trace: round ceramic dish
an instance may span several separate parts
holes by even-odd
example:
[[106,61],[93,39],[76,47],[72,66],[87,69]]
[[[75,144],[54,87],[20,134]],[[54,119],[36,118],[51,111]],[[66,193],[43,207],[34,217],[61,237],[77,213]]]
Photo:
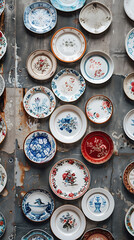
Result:
[[127,136],[132,140],[134,141],[134,109],[133,109],[129,111],[124,118],[123,125],[124,131]]
[[114,239],[111,233],[105,229],[101,228],[95,228],[93,229],[92,229],[86,232],[84,235],[81,239],[82,240],[114,240]]
[[80,59],[84,54],[86,50],[86,41],[85,37],[82,32],[75,28],[69,27],[65,27],[60,29],[53,35],[51,42],[51,48],[53,53],[60,61],[67,62],[74,62]]
[[129,57],[134,61],[134,28],[130,30],[126,37],[125,43],[126,51]]
[[86,1],[87,0],[50,0],[53,6],[57,9],[61,11],[67,12],[71,12],[79,9],[83,6]]
[[128,232],[133,236],[134,236],[134,205],[131,207],[130,208],[127,213],[125,217],[125,225]]
[[21,238],[21,240],[54,240],[53,237],[48,234],[48,233],[41,229],[35,229],[31,231],[26,234],[26,235]]
[[98,221],[102,221],[108,218],[109,218],[112,213],[114,209],[115,203],[114,204],[114,199],[110,192],[102,188],[96,188],[89,190],[84,196],[82,200],[82,209],[87,218],[88,218],[93,221],[100,222]]
[[57,63],[56,59],[50,51],[46,50],[37,50],[33,52],[29,55],[29,56],[27,60],[27,65],[26,63],[27,70],[30,76],[31,76],[35,79],[40,80],[44,80],[48,79],[53,76],[55,72],[57,67]]
[[82,138],[86,131],[87,127],[87,120],[85,115],[80,108],[77,107],[73,105],[64,105],[57,108],[56,109],[51,116],[49,122],[49,127],[52,134],[57,140],[63,143],[67,143],[70,144],[76,142]]
[[0,194],[2,192],[6,185],[7,181],[7,175],[5,170],[3,166],[0,164]]
[[1,74],[0,77],[0,97],[3,93],[5,88],[5,82]]
[[113,73],[114,69],[114,65],[113,61],[110,56],[103,52],[99,51],[92,51],[94,52],[87,53],[83,58],[80,65],[81,72],[84,78],[89,82],[95,84],[101,84],[109,80],[111,77]]
[[5,6],[5,0],[0,0],[0,16],[4,10]]
[[6,38],[2,32],[0,30],[0,59],[5,55],[7,48],[7,42]]
[[68,204],[69,205],[64,205],[56,209],[52,215],[50,222],[51,229],[55,236],[62,240],[75,240],[79,238],[83,233],[85,229],[86,225],[86,220],[81,210],[78,208],[72,205]]
[[72,200],[76,199],[80,197],[88,190],[90,183],[90,175],[88,170],[86,166],[81,162],[75,159],[63,159],[56,163],[52,168],[50,172],[49,179],[49,183],[52,190],[57,196],[63,199],[68,200]]
[[34,222],[42,222],[48,219],[51,215],[54,209],[54,201],[52,197],[48,191],[40,189],[34,189],[36,190],[32,190],[26,193],[22,201],[22,210],[25,216],[30,220]]
[[123,182],[125,186],[128,191],[134,194],[134,162],[133,162],[129,164],[126,168],[123,175]]
[[50,4],[46,2],[35,2],[25,8],[24,15],[24,19],[23,17],[25,27],[31,31],[35,33],[42,34],[47,32],[51,30],[55,27],[57,20],[57,13],[55,8]]
[[53,79],[51,84],[53,92],[54,92],[57,97],[61,100],[65,102],[71,102],[75,101],[84,93],[86,86],[84,78],[75,70],[71,69],[64,69],[57,73],[56,75]]
[[7,128],[5,120],[0,116],[0,145],[2,143],[6,136],[7,130]]
[[103,95],[98,95],[91,97],[87,102],[85,108],[86,114],[89,120],[93,122],[94,123],[101,124],[107,122],[111,117],[113,113],[113,105],[110,99],[107,97]]
[[134,21],[134,10],[133,12],[134,6],[134,1],[132,0],[124,0],[124,9],[127,15],[130,19]]
[[123,86],[125,94],[126,94],[129,99],[134,100],[134,73],[132,73],[128,75],[124,80]]
[[56,105],[56,100],[54,95],[51,90],[45,87],[41,86],[37,86],[28,90],[25,95],[23,101],[23,105],[26,112],[31,116],[35,118],[45,118],[49,116],[53,111]]
[[2,237],[6,229],[6,222],[5,218],[1,212],[0,213],[0,239]]
[[99,2],[95,2],[97,1],[89,3],[83,7],[80,13],[79,17],[79,21],[83,28],[89,32],[95,34],[99,34],[105,31],[110,25],[112,21],[112,14],[110,10],[104,5]]
[[92,132],[87,135],[86,135],[81,144],[81,151],[83,156],[87,161],[92,163],[95,164],[102,164],[109,160],[113,154],[114,148],[113,142],[109,135],[108,135],[104,132],[99,131],[95,131],[93,132]]
[[36,130],[38,131],[34,131],[28,135],[24,141],[24,143],[23,147],[26,157],[31,161],[35,163],[40,164],[46,163],[53,159],[56,153],[57,148],[55,139],[53,137],[51,134],[45,131],[41,130]]

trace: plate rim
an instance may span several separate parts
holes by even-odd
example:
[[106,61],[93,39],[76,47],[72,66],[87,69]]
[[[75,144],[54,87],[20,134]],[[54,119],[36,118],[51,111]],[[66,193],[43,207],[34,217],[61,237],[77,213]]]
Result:
[[[114,240],[113,234],[109,230],[101,227],[92,228],[92,229],[88,230],[84,233],[84,235],[82,236],[81,240],[86,240],[86,239],[84,239],[85,235],[93,231],[96,231],[97,230],[97,231],[103,231],[109,233],[111,236],[110,235],[111,239],[110,240]],[[87,240],[89,240],[87,239]]]
[[127,55],[132,59],[130,60],[133,60],[134,62],[134,57],[132,57],[132,55],[128,52],[127,41],[129,36],[133,31],[134,33],[134,28],[130,28],[132,29],[127,33],[125,40],[125,47]]
[[134,15],[132,18],[129,14],[129,11],[127,11],[127,7],[126,0],[124,0],[124,10],[127,16],[133,21],[134,21]]
[[[80,4],[82,5],[78,8],[76,8],[72,10],[62,10],[62,9],[57,7],[53,5],[53,0],[50,0],[51,3],[57,10],[65,12],[72,12],[76,11],[84,6],[84,5],[86,1],[87,0],[83,0],[83,4]],[[78,1],[81,2],[81,0]]]
[[132,205],[128,210],[125,216],[125,224],[126,230],[132,235],[130,236],[134,236],[134,234],[132,234],[132,232],[128,229],[127,225],[126,221],[127,223],[127,218],[131,210],[134,209],[134,205]]
[[124,79],[123,84],[123,89],[126,95],[130,100],[134,100],[134,97],[132,98],[128,95],[126,90],[125,85],[127,83],[127,79],[128,81],[130,77],[133,76],[134,76],[134,72],[131,72],[131,73],[127,75]]
[[6,230],[7,224],[6,219],[2,212],[0,210],[0,214],[3,218],[5,223],[5,229],[3,233],[0,237],[0,238],[3,237],[4,234]]
[[7,173],[5,169],[2,164],[0,164],[0,168],[2,168],[2,169],[5,174],[5,183],[1,191],[0,192],[1,194],[2,192],[6,186],[7,182]]
[[0,13],[0,17],[1,16],[5,8],[5,0],[3,0],[4,4],[3,9]]
[[134,108],[129,111],[127,113],[124,118],[123,123],[123,127],[124,131],[128,138],[132,140],[133,142],[134,140],[134,136],[132,139],[132,137],[128,132],[126,126],[126,121],[129,116],[131,116],[131,113],[134,113]]
[[30,234],[35,231],[35,232],[37,231],[40,232],[38,231],[45,233],[46,235],[47,233],[50,238],[51,236],[51,240],[54,240],[52,236],[42,229],[37,228],[39,229],[36,228],[34,229],[33,229],[26,233],[21,239],[21,240],[25,240],[25,238],[26,238],[28,234]]
[[2,96],[3,92],[4,94],[5,86],[5,81],[1,73],[0,76],[1,80],[2,78],[2,86],[3,84],[2,93],[1,91],[0,96]]
[[6,131],[4,137],[2,141],[0,141],[0,145],[5,139],[7,134],[7,125],[5,119],[6,118],[1,116],[3,115],[0,115],[0,119],[1,117],[4,122],[6,129]]
[[1,32],[3,39],[4,37],[5,43],[5,49],[3,53],[0,57],[1,60],[6,53],[7,49],[7,39],[4,33],[2,33],[4,32],[0,30],[0,34]]
[[132,165],[134,170],[134,161],[132,161],[132,162],[128,164],[124,170],[123,175],[122,179],[123,177],[123,182],[125,187],[130,193],[134,194],[134,187],[133,189],[129,183],[128,178],[128,173],[129,175],[131,170],[133,169],[131,167]]

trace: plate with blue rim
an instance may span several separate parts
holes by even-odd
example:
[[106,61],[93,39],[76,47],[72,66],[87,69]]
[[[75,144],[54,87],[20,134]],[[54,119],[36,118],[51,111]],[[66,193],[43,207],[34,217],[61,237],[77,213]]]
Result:
[[3,12],[5,7],[5,0],[0,0],[0,16]]
[[64,69],[62,70],[56,74],[51,83],[52,89],[55,95],[61,100],[65,102],[71,102],[75,101],[84,93],[86,86],[84,78],[80,75],[80,73],[73,69]]
[[82,8],[86,1],[87,0],[50,0],[53,6],[57,9],[61,11],[67,12],[71,12],[79,9]]
[[54,240],[54,238],[46,232],[44,230],[40,229],[36,229],[32,230],[26,234],[26,235],[21,238],[21,240],[33,240],[31,239],[38,240]]
[[46,220],[52,215],[54,208],[54,201],[52,197],[48,191],[43,189],[33,189],[26,193],[22,201],[22,210],[25,216],[30,220],[34,222],[42,222]]
[[50,4],[46,2],[35,2],[26,7],[24,12],[24,16],[23,18],[25,27],[31,31],[38,34],[42,34],[50,31],[54,28],[57,22],[57,13],[55,8]]
[[5,218],[1,212],[0,213],[0,239],[2,237],[6,229],[6,222]]
[[52,135],[49,133],[45,131],[41,130],[37,130],[32,132],[25,138],[23,147],[26,157],[31,161],[35,163],[40,164],[46,163],[53,159],[56,153],[57,145],[56,147],[56,142]]
[[134,61],[134,28],[130,30],[126,37],[125,43],[126,51],[129,57]]
[[101,84],[109,80],[111,77],[113,73],[114,69],[114,64],[112,59],[109,55],[104,52],[100,51],[94,51],[86,54],[81,61],[80,67],[83,77],[89,82],[93,84]]

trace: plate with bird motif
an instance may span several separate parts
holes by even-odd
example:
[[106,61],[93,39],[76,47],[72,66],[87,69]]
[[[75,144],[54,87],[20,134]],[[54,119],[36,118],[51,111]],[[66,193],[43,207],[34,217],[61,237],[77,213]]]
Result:
[[134,141],[134,109],[133,109],[129,111],[124,118],[123,125],[124,131],[127,136],[132,140]]
[[134,194],[134,162],[131,162],[126,168],[124,171],[123,177],[123,181],[124,185],[128,191]]
[[21,238],[21,240],[54,240],[54,238],[46,232],[44,230],[40,229],[35,229],[33,230],[32,230],[26,234],[26,235]]
[[7,48],[7,42],[6,38],[2,32],[0,30],[0,59],[5,55]]
[[134,237],[134,204],[133,206],[129,208],[128,212],[126,213],[125,220],[125,225],[128,232]]
[[5,121],[0,115],[0,143],[2,143],[6,136],[7,130],[7,126]]
[[3,12],[5,7],[5,0],[0,0],[0,16]]
[[133,12],[134,6],[134,1],[132,0],[124,0],[124,9],[127,15],[130,19],[134,21],[134,10]]
[[79,9],[83,6],[86,1],[87,0],[50,0],[53,6],[57,9],[61,11],[67,12],[71,12]]
[[0,239],[2,237],[5,232],[6,228],[6,220],[3,214],[0,212]]
[[84,236],[80,239],[83,240],[114,240],[114,236],[113,238],[112,233],[105,229],[101,228],[95,228],[90,230],[88,230],[85,234],[84,232]]
[[0,164],[0,194],[2,192],[6,185],[7,181],[7,174],[4,167]]
[[25,216],[30,220],[34,222],[42,222],[46,220],[51,216],[54,209],[54,201],[52,197],[48,191],[46,190],[38,189],[34,189],[36,190],[32,190],[26,193],[22,201],[22,210]]

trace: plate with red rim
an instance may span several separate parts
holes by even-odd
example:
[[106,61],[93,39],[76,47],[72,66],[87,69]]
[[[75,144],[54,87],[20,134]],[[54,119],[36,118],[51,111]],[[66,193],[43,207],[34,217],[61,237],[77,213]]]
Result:
[[101,228],[96,228],[89,230],[85,233],[84,232],[84,236],[80,239],[83,240],[101,240],[99,239],[104,240],[114,240],[114,236],[113,238],[112,233],[105,229]]
[[129,99],[134,100],[134,73],[132,73],[128,75],[124,80],[123,86],[125,94],[126,94]]
[[63,199],[68,200],[72,200],[80,198],[88,189],[90,184],[90,175],[89,171],[85,165],[80,161],[76,159],[70,158],[66,158],[68,159],[63,159],[57,162],[52,168],[49,175],[49,183],[52,190],[57,196]]
[[92,163],[95,164],[102,164],[109,160],[113,154],[114,149],[114,145],[112,140],[110,136],[104,132],[100,131],[94,131],[85,136],[83,140],[82,139],[81,147],[81,151],[83,156],[87,161]]
[[123,176],[123,181],[124,185],[128,191],[134,194],[134,162],[131,162],[126,168],[124,171]]

